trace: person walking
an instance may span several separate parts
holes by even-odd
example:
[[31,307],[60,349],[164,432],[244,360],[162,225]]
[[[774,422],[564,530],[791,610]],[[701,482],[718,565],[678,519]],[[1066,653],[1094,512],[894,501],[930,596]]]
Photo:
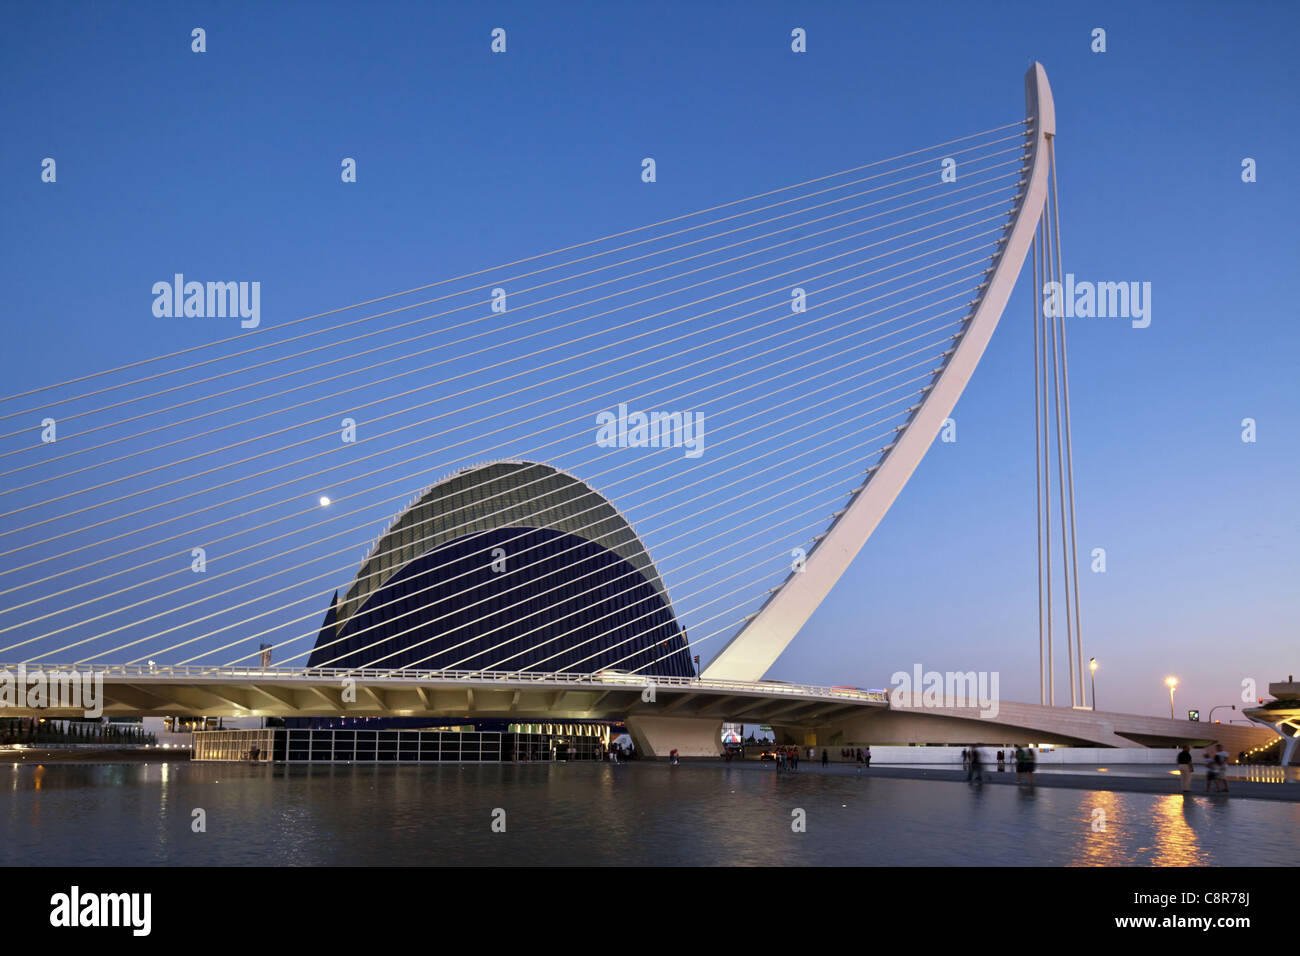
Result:
[[797,747],[792,747],[789,752],[791,763],[791,768],[793,772],[798,772],[799,754]]
[[967,776],[968,785],[977,782],[982,785],[984,781],[983,776],[979,753],[977,748],[971,748],[970,753]]
[[1193,768],[1193,759],[1188,745],[1184,744],[1177,755],[1176,762],[1181,784],[1181,793],[1188,794]]
[[1000,773],[1005,771],[1005,751],[1000,749],[996,752],[997,770]]
[[1021,784],[1026,768],[1026,752],[1024,747],[1017,745],[1014,752],[1016,779],[1017,784]]
[[963,771],[969,772],[969,749],[963,748],[961,752]]
[[1026,772],[1030,786],[1034,785],[1034,776],[1036,769],[1036,758],[1037,754],[1035,748],[1031,746],[1026,749]]
[[859,747],[855,752],[857,768],[857,772],[860,773],[863,767],[864,763],[862,750]]
[[1216,767],[1217,775],[1216,784],[1220,791],[1225,793],[1229,792],[1227,777],[1228,758],[1226,749],[1220,744],[1216,742],[1214,745],[1214,762]]
[[824,769],[828,766],[829,758],[827,749],[823,748],[821,759],[821,763]]
[[870,748],[868,745],[864,750],[864,759],[865,767],[869,769],[870,765],[871,757],[871,753]]
[[1203,750],[1203,762],[1206,772],[1206,794],[1210,793],[1213,785],[1217,791],[1217,773],[1218,769],[1215,760],[1215,753],[1212,745]]

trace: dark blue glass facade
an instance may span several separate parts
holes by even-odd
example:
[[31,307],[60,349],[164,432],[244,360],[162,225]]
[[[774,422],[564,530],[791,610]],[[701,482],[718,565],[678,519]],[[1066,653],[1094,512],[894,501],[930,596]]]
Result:
[[[405,564],[367,598],[337,631],[332,604],[308,666],[444,669],[588,673],[611,669],[651,676],[694,677],[690,654],[672,609],[638,569],[617,554],[584,538],[552,529],[503,527],[453,540]],[[506,571],[492,570],[494,548],[505,552]]]

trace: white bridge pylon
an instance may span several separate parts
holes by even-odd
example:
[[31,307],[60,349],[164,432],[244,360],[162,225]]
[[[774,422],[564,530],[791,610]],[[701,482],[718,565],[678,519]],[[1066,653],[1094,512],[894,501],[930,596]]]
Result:
[[1032,138],[1026,187],[994,257],[991,273],[980,287],[972,312],[955,347],[927,395],[887,453],[808,556],[801,571],[792,572],[761,608],[701,672],[703,679],[759,681],[822,602],[867,541],[916,468],[965,388],[989,341],[1012,292],[1042,216],[1048,193],[1049,143],[1055,134],[1054,104],[1044,67],[1035,61],[1025,76],[1027,114],[1031,121]]

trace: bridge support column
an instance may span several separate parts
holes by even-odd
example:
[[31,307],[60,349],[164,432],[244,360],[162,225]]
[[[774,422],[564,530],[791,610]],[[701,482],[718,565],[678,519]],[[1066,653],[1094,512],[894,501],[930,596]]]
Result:
[[722,755],[721,736],[722,720],[709,718],[641,716],[629,716],[625,722],[639,754],[645,758],[666,759],[673,748],[677,749],[680,757],[701,757],[716,758]]
[[[816,730],[809,730],[805,728],[794,728],[777,725],[773,725],[774,743],[778,745],[803,747],[817,746],[819,738]],[[826,732],[822,731],[822,739],[826,738]]]

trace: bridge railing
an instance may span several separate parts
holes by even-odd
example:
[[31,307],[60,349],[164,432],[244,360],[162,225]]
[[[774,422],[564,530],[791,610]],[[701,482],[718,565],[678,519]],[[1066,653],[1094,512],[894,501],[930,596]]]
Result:
[[[555,672],[389,668],[356,668],[223,666],[151,664],[66,665],[62,664],[29,663],[22,665],[29,674],[39,671],[101,674],[106,678],[138,679],[257,680],[345,680],[439,683],[477,683],[567,685],[612,689],[645,687],[720,690],[850,699],[885,703],[889,699],[886,691],[837,686],[833,687],[775,681],[748,681],[641,675],[611,672],[590,674]],[[14,672],[19,665],[0,665],[0,670]]]

